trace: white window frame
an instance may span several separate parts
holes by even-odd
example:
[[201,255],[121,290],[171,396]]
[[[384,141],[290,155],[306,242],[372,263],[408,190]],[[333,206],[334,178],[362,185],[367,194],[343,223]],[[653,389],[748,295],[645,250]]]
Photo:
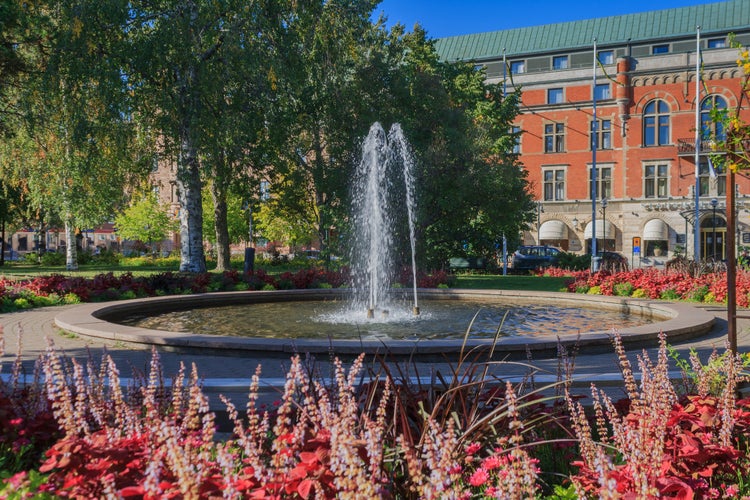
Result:
[[[643,164],[643,196],[647,199],[665,199],[669,197],[669,186],[670,164],[668,161],[654,161]],[[653,168],[653,174],[649,171]],[[648,185],[651,185],[650,190]]]
[[558,165],[554,166],[550,166],[542,167],[542,184],[543,188],[542,197],[543,201],[564,201],[566,198],[566,185],[567,169],[565,166]]

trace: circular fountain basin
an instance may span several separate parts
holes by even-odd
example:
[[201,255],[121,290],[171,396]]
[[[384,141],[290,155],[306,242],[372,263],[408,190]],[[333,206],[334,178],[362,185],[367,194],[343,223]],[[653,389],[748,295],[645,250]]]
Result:
[[388,335],[361,335],[357,338],[339,338],[333,335],[308,336],[295,338],[286,332],[295,330],[294,321],[285,328],[279,326],[275,338],[256,336],[225,336],[129,326],[117,323],[127,317],[156,315],[164,312],[219,306],[282,303],[304,305],[310,301],[345,301],[350,295],[350,290],[306,290],[229,292],[148,298],[101,304],[85,304],[62,312],[54,319],[58,327],[81,335],[137,344],[149,344],[174,349],[209,349],[214,352],[235,355],[285,355],[301,352],[354,355],[364,352],[402,356],[419,355],[456,355],[469,349],[493,351],[495,358],[525,357],[529,351],[538,356],[555,356],[560,345],[578,345],[584,349],[611,350],[611,335],[616,331],[627,345],[645,346],[656,343],[660,332],[664,331],[669,342],[699,336],[711,330],[715,318],[712,314],[686,304],[650,300],[562,293],[489,290],[465,290],[423,289],[418,292],[420,301],[439,303],[491,304],[497,302],[518,305],[544,304],[564,308],[604,310],[611,313],[637,317],[647,323],[633,326],[602,323],[601,327],[585,331],[571,327],[567,332],[558,328],[546,333],[528,334],[506,334],[495,337],[494,332],[477,335],[464,335],[469,325],[464,324],[459,332],[440,338],[425,338],[429,335],[409,334],[398,339]]

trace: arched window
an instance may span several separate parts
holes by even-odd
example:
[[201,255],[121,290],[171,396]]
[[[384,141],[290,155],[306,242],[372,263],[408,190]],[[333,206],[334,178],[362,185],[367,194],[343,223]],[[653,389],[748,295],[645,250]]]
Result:
[[643,142],[644,146],[659,146],[669,144],[670,126],[669,106],[663,100],[655,99],[647,104],[644,109],[643,118],[643,125],[644,133]]
[[720,110],[727,110],[727,105],[726,100],[722,97],[718,95],[709,95],[702,101],[701,108],[701,131],[703,140],[715,139],[722,141],[726,139],[724,128],[722,122],[714,122],[711,117],[711,112],[713,109]]

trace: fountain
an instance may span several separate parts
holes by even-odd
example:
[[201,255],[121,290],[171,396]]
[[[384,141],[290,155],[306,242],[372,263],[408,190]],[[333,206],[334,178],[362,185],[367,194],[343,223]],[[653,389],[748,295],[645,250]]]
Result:
[[387,135],[380,123],[373,123],[363,143],[361,160],[356,171],[352,191],[352,214],[355,231],[352,250],[352,269],[354,289],[353,309],[366,310],[368,319],[373,319],[377,310],[382,318],[387,318],[393,305],[390,296],[391,281],[394,269],[393,254],[393,228],[396,221],[393,198],[397,190],[393,184],[400,176],[404,183],[410,242],[413,279],[413,315],[419,315],[416,278],[413,175],[413,156],[399,124],[394,124]]
[[[258,352],[263,354],[296,352],[350,354],[382,352],[384,348],[392,355],[460,355],[466,349],[484,349],[497,355],[526,357],[530,351],[556,356],[558,343],[578,345],[578,332],[586,332],[584,344],[588,350],[602,345],[609,350],[611,328],[598,329],[606,325],[617,325],[625,342],[655,341],[660,330],[669,334],[670,340],[705,333],[712,327],[713,314],[702,315],[686,305],[644,302],[616,297],[597,297],[554,293],[489,290],[420,290],[425,306],[422,315],[417,300],[414,217],[414,160],[400,125],[394,124],[387,133],[375,122],[364,142],[352,189],[353,209],[352,226],[356,228],[352,249],[353,290],[282,290],[263,292],[231,292],[138,299],[109,304],[86,304],[56,316],[56,325],[66,330],[87,336],[181,348],[199,348],[231,353]],[[413,306],[405,307],[409,294],[393,291],[391,283],[394,273],[394,227],[404,224],[408,221],[413,285]],[[582,317],[596,308],[615,316],[586,318]],[[171,312],[178,315],[166,318],[166,324],[149,323],[161,314]],[[206,310],[207,317],[194,319],[181,313]],[[509,306],[521,311],[518,322],[502,308]],[[635,323],[627,323],[623,315],[637,316]],[[130,318],[145,318],[146,323],[130,322]],[[239,306],[243,311],[227,310],[226,306]],[[541,304],[553,308],[548,310],[534,309]],[[234,320],[222,330],[219,325]],[[528,323],[533,316],[541,322]],[[499,325],[511,326],[498,332]],[[341,302],[349,304],[342,311]]]

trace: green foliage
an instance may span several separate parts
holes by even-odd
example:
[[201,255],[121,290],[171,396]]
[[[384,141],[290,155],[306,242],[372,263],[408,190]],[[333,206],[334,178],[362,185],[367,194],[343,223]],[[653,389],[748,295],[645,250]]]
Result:
[[22,500],[26,499],[43,500],[53,500],[58,496],[39,489],[48,481],[48,474],[43,474],[34,469],[30,469],[15,476],[5,471],[0,471],[0,497],[7,500]]
[[[726,368],[732,353],[728,350],[721,354],[714,350],[705,362],[701,361],[695,348],[690,348],[687,360],[672,346],[667,346],[667,353],[690,384],[684,389],[688,393],[693,392],[697,389],[704,391],[708,394],[717,397],[721,396],[726,387],[727,377]],[[745,372],[740,375],[749,376],[747,370],[750,366],[750,353],[737,353],[740,369]]]
[[552,494],[543,498],[550,500],[577,500],[579,499],[578,495],[576,491],[575,485],[571,484],[564,486],[559,484],[555,486]]
[[660,297],[663,300],[678,300],[681,298],[680,297],[679,293],[675,290],[670,288],[665,290],[661,292]]
[[709,289],[707,285],[703,285],[694,289],[689,293],[688,300],[696,302],[703,302],[708,294],[709,293]]
[[591,258],[590,254],[580,255],[568,252],[560,252],[557,266],[563,269],[576,271],[589,269],[591,264]]
[[41,264],[44,266],[57,266],[64,265],[66,261],[65,254],[57,252],[45,252],[41,257]]
[[67,304],[77,304],[81,303],[80,297],[79,297],[74,293],[68,293],[62,297],[62,303]]
[[[236,244],[247,240],[249,229],[249,220],[247,211],[243,209],[243,201],[242,197],[233,193],[227,195],[226,203],[227,209],[227,227],[230,243]],[[203,203],[203,233],[206,240],[215,245],[217,243],[215,227],[216,221],[214,207],[212,197],[210,193],[204,192],[202,199]]]
[[613,286],[614,295],[619,296],[628,297],[633,294],[635,288],[633,284],[629,282],[622,283],[618,283]]
[[153,251],[159,251],[160,242],[176,229],[176,224],[170,214],[167,206],[159,204],[155,194],[151,191],[135,199],[123,212],[116,216],[115,221],[117,232],[122,239],[141,241],[151,246]]

